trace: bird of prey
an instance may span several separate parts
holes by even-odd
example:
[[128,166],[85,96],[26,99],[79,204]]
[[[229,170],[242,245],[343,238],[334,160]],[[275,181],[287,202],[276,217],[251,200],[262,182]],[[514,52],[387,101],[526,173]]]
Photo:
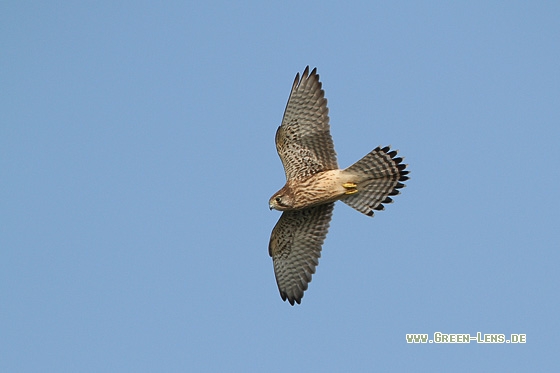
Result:
[[295,78],[281,124],[277,130],[275,140],[277,150],[285,170],[287,184],[270,198],[269,207],[283,212],[272,232],[269,243],[269,254],[272,258],[277,283],[281,297],[292,305],[299,304],[312,279],[330,223],[335,201],[339,200],[369,216],[373,216],[375,210],[384,210],[383,204],[392,203],[391,196],[399,194],[399,189],[405,186],[402,182],[408,179],[407,165],[402,163],[403,158],[397,156],[397,150],[390,150],[389,146],[376,148],[357,162],[346,169],[339,169],[330,130],[327,103],[316,68],[309,73],[309,65],[300,77],[299,72]]

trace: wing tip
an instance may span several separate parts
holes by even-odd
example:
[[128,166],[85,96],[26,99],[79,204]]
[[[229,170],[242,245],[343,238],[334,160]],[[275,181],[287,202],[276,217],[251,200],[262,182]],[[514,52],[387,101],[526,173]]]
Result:
[[291,306],[293,306],[297,303],[298,305],[301,304],[301,299],[303,298],[303,294],[300,296],[289,296],[286,292],[282,291],[280,291],[280,294],[283,301],[288,301]]
[[314,67],[309,73],[310,67],[308,64],[301,75],[301,77],[299,72],[297,72],[293,83],[292,90],[296,90],[300,86],[306,81],[311,79],[312,78],[318,82],[320,83],[319,80],[319,75],[317,72],[317,67]]

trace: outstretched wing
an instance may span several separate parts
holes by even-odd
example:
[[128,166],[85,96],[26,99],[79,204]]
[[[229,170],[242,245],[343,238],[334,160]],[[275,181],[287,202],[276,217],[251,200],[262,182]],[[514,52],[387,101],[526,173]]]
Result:
[[330,132],[327,102],[315,68],[310,74],[308,65],[300,78],[298,73],[295,78],[282,122],[276,133],[276,147],[284,167],[287,179],[305,179],[316,173],[327,170],[338,169],[335,150]]
[[275,275],[280,294],[283,300],[288,300],[292,306],[296,301],[299,305],[304,292],[308,288],[308,284],[311,280],[321,254],[321,247],[327,234],[334,206],[334,202],[300,210],[284,211],[272,232],[269,244],[269,253],[273,260]]

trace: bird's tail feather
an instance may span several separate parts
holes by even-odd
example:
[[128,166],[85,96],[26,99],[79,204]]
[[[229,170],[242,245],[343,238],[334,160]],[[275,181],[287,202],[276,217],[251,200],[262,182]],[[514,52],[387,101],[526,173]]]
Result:
[[355,209],[369,216],[373,216],[375,210],[384,210],[384,204],[393,202],[391,196],[399,194],[399,189],[405,186],[402,182],[408,180],[408,170],[406,170],[407,165],[402,163],[403,158],[397,156],[397,150],[391,151],[389,145],[383,148],[378,147],[351,166],[343,170],[352,174],[357,181],[357,192],[352,194],[348,194],[342,197],[341,201]]

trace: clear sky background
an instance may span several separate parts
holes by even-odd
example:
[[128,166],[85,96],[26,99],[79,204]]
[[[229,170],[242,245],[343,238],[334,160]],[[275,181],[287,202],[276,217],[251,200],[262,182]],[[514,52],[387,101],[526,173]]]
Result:
[[[42,2],[3,1],[0,13],[0,372],[18,372],[355,371],[451,370],[458,371],[539,371],[560,369],[558,346],[560,323],[559,277],[560,5],[554,1],[375,2],[371,1],[252,2],[200,1]],[[338,202],[317,271],[301,305],[292,307],[280,299],[267,249],[270,232],[281,213],[268,210],[268,198],[284,184],[284,173],[273,142],[295,75],[308,65],[318,68],[329,103],[332,134],[341,167],[347,167],[378,145],[391,145],[404,155],[412,173],[406,189],[371,219]],[[406,333],[438,333],[526,333],[527,344],[406,344]]]

